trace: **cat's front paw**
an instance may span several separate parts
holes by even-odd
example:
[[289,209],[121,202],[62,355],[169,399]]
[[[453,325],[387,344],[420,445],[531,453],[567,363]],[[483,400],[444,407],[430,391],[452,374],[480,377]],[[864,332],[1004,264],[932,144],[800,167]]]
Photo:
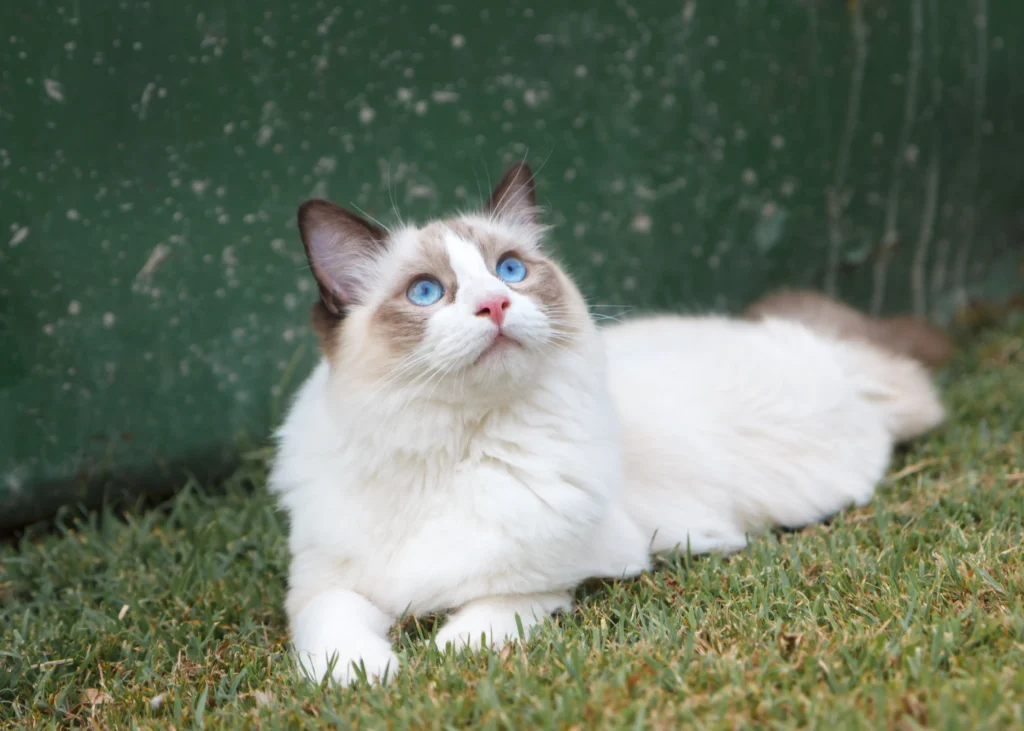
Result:
[[439,630],[433,641],[439,651],[453,650],[457,652],[463,650],[477,651],[484,647],[495,647],[503,645],[507,641],[518,639],[518,633],[517,628],[513,626],[510,630],[496,635],[490,627],[484,628],[475,624],[450,620],[447,624]]
[[329,671],[332,681],[340,685],[348,686],[360,681],[364,668],[366,681],[373,683],[377,679],[382,685],[392,679],[399,669],[399,659],[389,647],[382,646],[373,648],[365,647],[358,651],[339,649],[333,651],[307,652],[297,651],[297,657],[302,673],[313,682],[321,682]]
[[437,648],[442,652],[449,647],[456,651],[467,649],[474,651],[486,647],[500,647],[510,641],[520,640],[520,625],[524,637],[528,638],[538,624],[549,619],[551,612],[564,610],[572,607],[568,598],[555,597],[546,601],[516,603],[516,601],[502,598],[479,600],[464,607],[452,615],[436,635],[434,641]]

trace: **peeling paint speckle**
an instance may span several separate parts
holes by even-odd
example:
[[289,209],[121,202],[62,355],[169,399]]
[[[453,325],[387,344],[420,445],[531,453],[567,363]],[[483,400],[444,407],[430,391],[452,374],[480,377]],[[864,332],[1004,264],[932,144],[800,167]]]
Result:
[[17,246],[26,240],[30,232],[29,227],[25,226],[16,228],[9,241],[9,246],[12,248]]
[[63,86],[60,82],[52,79],[44,79],[43,83],[46,94],[51,99],[57,102],[64,102],[65,100]]

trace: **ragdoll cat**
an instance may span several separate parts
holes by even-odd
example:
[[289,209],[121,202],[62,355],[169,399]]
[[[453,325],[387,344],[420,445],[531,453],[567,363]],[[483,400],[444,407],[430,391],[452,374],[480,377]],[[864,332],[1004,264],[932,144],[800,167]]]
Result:
[[387,677],[400,668],[387,632],[399,615],[450,612],[434,639],[440,648],[476,647],[518,637],[517,615],[525,632],[555,612],[571,608],[574,587],[590,577],[631,577],[648,568],[652,551],[732,552],[744,548],[748,534],[773,526],[798,527],[818,521],[849,505],[867,503],[886,469],[893,444],[939,425],[944,413],[926,370],[916,361],[865,342],[816,331],[793,319],[660,316],[634,319],[599,330],[573,281],[545,252],[530,169],[524,163],[507,171],[482,212],[386,231],[326,201],[309,201],[298,210],[302,240],[321,295],[313,316],[324,359],[302,387],[281,429],[270,484],[290,518],[291,561],[287,610],[296,656],[308,676],[352,683],[360,665],[369,677]]

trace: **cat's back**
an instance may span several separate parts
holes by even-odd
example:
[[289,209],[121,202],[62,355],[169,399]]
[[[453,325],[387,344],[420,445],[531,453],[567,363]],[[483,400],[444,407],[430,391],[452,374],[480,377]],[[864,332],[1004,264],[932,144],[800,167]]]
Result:
[[802,525],[834,512],[847,503],[867,501],[889,458],[890,438],[880,410],[862,394],[842,344],[819,335],[801,324],[780,319],[751,322],[716,316],[698,317],[663,316],[624,322],[605,329],[610,389],[623,423],[625,472],[630,512],[646,533],[656,536],[655,550],[664,550],[688,542],[694,551],[738,548],[745,544],[744,533],[769,524]]
[[[790,408],[796,415],[826,407],[841,396],[845,378],[833,344],[819,337],[800,324],[781,320],[755,323],[718,316],[665,316],[632,319],[603,329],[607,352],[610,388],[619,408],[629,411],[628,401],[637,400],[660,403],[664,409],[679,408],[692,415],[704,405],[704,418],[737,424],[736,419],[759,409],[777,411]],[[777,397],[787,393],[786,404]]]

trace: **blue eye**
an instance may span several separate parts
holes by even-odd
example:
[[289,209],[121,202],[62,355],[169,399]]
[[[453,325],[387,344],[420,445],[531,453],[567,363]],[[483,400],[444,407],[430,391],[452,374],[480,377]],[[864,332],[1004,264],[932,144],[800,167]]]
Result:
[[434,304],[440,300],[444,293],[444,288],[437,280],[425,277],[416,280],[409,287],[406,293],[409,301],[418,306],[428,306]]
[[507,256],[499,261],[496,270],[497,276],[505,282],[516,283],[523,281],[526,276],[527,272],[525,264],[518,258],[514,256]]

